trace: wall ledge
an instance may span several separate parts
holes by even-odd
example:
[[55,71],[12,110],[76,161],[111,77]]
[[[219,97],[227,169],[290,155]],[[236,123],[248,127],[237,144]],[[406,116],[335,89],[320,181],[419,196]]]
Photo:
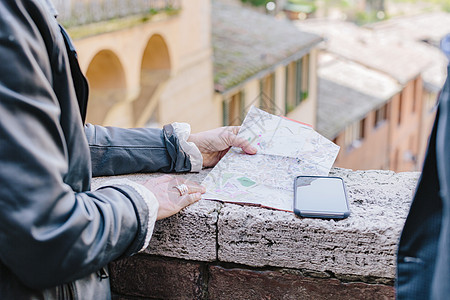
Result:
[[[329,175],[342,177],[347,185],[351,214],[349,218],[343,220],[301,219],[290,213],[256,207],[202,200],[170,218],[157,222],[154,234],[148,248],[143,255],[151,257],[174,258],[189,262],[203,262],[228,269],[232,268],[265,271],[282,270],[283,274],[300,274],[307,277],[321,279],[328,278],[337,279],[343,282],[357,282],[392,285],[395,277],[395,258],[398,241],[420,173],[416,172],[395,173],[391,171],[372,170],[368,171],[356,171],[334,168]],[[182,174],[174,175],[201,182],[210,170],[204,170],[196,174]],[[143,181],[159,174],[134,174],[121,176],[136,181]],[[110,179],[109,177],[93,178],[93,188]]]

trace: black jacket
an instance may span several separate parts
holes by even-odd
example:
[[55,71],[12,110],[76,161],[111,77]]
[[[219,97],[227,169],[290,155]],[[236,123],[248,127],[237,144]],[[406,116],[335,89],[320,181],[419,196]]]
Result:
[[91,175],[110,175],[135,172],[166,171],[190,171],[189,157],[180,148],[177,138],[168,130],[107,128],[89,125],[83,126],[82,116],[86,107],[86,90],[73,52],[65,50],[71,41],[65,40],[55,19],[38,0],[2,0],[0,6],[0,299],[68,298],[95,299],[110,298],[109,283],[102,269],[110,261],[133,254],[143,246],[147,231],[148,209],[142,198],[134,189],[124,185],[113,186],[90,192]]
[[431,134],[424,166],[414,199],[401,236],[398,253],[397,280],[396,292],[399,300],[449,299],[450,295],[450,63],[447,67],[448,76],[443,89],[440,94],[438,110],[434,126]]

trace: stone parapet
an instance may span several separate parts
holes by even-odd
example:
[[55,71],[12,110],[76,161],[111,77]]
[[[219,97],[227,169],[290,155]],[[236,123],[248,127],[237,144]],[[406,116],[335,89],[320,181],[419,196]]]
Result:
[[[347,185],[351,214],[349,218],[342,220],[331,220],[299,218],[291,213],[256,207],[202,200],[170,218],[158,222],[150,246],[145,252],[128,259],[111,264],[112,287],[119,299],[129,299],[133,297],[191,299],[312,299],[385,299],[394,298],[395,256],[398,240],[418,178],[419,172],[397,173],[389,171],[354,171],[343,169],[333,169],[330,175],[342,177]],[[176,175],[200,182],[210,170],[205,170],[198,174],[186,174]],[[141,181],[157,175],[153,174],[120,176],[136,181]],[[109,178],[96,178],[93,182],[93,188]]]
[[133,15],[140,15],[155,14],[162,11],[173,10],[177,10],[181,8],[181,0],[167,0],[163,1],[159,0],[142,0],[138,1],[134,0],[118,0],[53,0],[55,6],[58,12],[58,20],[67,26],[76,26],[104,21],[110,20],[116,18],[121,18]]

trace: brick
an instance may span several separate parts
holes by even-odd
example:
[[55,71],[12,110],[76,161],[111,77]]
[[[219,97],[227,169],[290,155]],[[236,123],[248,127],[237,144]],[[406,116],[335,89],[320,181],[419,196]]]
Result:
[[121,296],[116,296],[116,299],[128,299],[129,296],[136,296],[151,299],[198,299],[202,297],[202,275],[200,263],[189,262],[178,260],[167,260],[142,254],[126,259],[111,263],[110,265],[111,285],[113,292]]
[[325,279],[305,277],[299,273],[280,271],[258,271],[243,269],[228,269],[218,266],[209,266],[209,282],[208,291],[209,299],[245,299],[250,300],[255,299],[305,299],[324,300],[373,299],[378,300],[391,299],[395,298],[394,288],[390,286],[374,284],[359,283],[343,283],[336,279],[332,278]]

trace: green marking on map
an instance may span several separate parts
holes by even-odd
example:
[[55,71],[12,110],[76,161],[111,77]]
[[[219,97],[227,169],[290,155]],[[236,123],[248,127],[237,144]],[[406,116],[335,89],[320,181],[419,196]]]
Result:
[[249,187],[257,183],[255,182],[250,179],[245,177],[242,177],[237,179],[241,184],[242,185],[245,187]]
[[230,173],[225,173],[222,177],[222,184],[225,184],[228,180],[234,176],[234,174]]

